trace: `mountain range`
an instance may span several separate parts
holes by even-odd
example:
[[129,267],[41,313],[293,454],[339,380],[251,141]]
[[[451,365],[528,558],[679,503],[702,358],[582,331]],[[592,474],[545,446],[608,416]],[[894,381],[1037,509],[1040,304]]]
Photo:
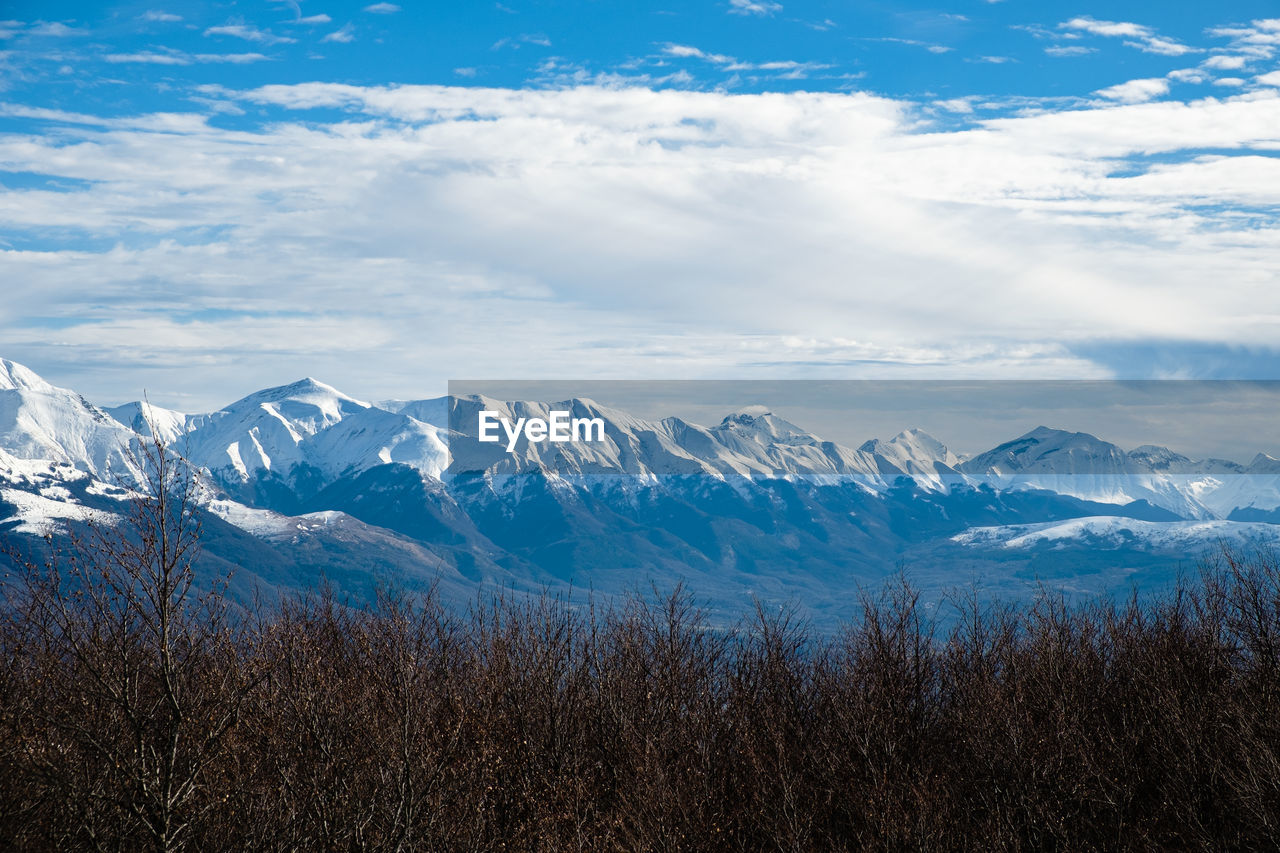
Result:
[[[312,379],[258,391],[215,412],[187,414],[140,402],[104,409],[13,362],[0,360],[0,529],[34,549],[42,547],[35,534],[117,514],[139,475],[137,441],[153,432],[203,474],[204,566],[211,576],[232,572],[235,593],[309,590],[323,580],[359,601],[386,584],[418,589],[432,582],[460,601],[492,586],[605,595],[686,581],[719,614],[739,612],[754,600],[801,603],[820,619],[844,615],[856,592],[902,567],[927,591],[974,583],[996,595],[1023,595],[1044,583],[1078,595],[1163,583],[1220,540],[1269,545],[1280,539],[1280,461],[1260,453],[1246,464],[1216,459],[1194,460],[1154,444],[1127,450],[1089,434],[1041,426],[978,455],[963,459],[935,438],[915,428],[853,448],[825,440],[758,405],[729,413],[712,427],[672,417],[649,421],[586,399],[548,402],[461,397],[369,403]],[[554,409],[605,422],[604,442],[523,444],[510,454],[502,444],[482,444],[468,428],[483,409],[511,418],[545,417]]]

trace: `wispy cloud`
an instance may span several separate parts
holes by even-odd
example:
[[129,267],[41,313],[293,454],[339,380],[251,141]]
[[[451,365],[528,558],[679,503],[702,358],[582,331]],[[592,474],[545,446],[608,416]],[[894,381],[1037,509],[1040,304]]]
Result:
[[152,22],[162,22],[166,23],[179,22],[183,20],[182,16],[162,10],[149,10],[137,16],[141,20]]
[[227,36],[267,45],[283,44],[297,42],[294,38],[274,34],[267,30],[243,23],[229,23],[224,25],[209,27],[204,32],[204,36]]
[[944,45],[913,39],[897,37],[877,37],[866,40],[881,42],[901,44],[910,46],[921,47],[931,53],[940,54],[951,52],[953,48]]
[[787,60],[746,61],[724,54],[712,53],[690,45],[668,43],[661,48],[664,55],[679,58],[695,58],[716,66],[725,72],[763,72],[777,79],[785,79],[794,80],[805,79],[813,72],[832,68],[830,64],[809,61]]
[[1253,59],[1268,59],[1275,55],[1280,45],[1280,19],[1261,19],[1252,21],[1249,26],[1225,27],[1213,28],[1208,31],[1211,36],[1230,39],[1230,43],[1227,51]]
[[729,0],[729,12],[733,14],[763,16],[772,16],[783,9],[782,5],[772,0]]
[[377,14],[392,14],[401,11],[401,6],[387,2],[380,2],[363,7],[365,12]]
[[38,21],[31,25],[27,30],[28,35],[60,38],[85,35],[89,32],[87,29],[69,26],[61,22],[50,22]]
[[553,42],[543,33],[526,33],[515,36],[500,38],[490,46],[493,51],[505,48],[519,49],[522,45],[532,45],[542,47],[551,47]]
[[1096,52],[1096,48],[1089,47],[1081,45],[1051,45],[1044,48],[1044,53],[1051,56],[1060,57],[1070,57],[1087,55],[1091,53]]
[[324,43],[349,43],[355,41],[354,27],[351,23],[347,23],[341,28],[324,36],[321,40]]
[[113,53],[105,55],[106,62],[117,64],[143,64],[184,66],[205,63],[247,64],[262,61],[266,61],[270,58],[260,53],[210,54],[205,53],[193,54],[177,51],[169,50],[164,52],[148,51],[129,53]]
[[321,13],[317,14],[298,18],[290,23],[301,25],[317,25],[331,23],[332,19],[328,14]]
[[694,46],[668,43],[663,48],[663,53],[670,56],[681,58],[698,58],[716,64],[729,64],[735,61],[731,56],[715,53],[706,52]]
[[1200,51],[1199,50],[1159,35],[1151,27],[1131,22],[1119,22],[1099,20],[1086,16],[1074,18],[1059,25],[1060,29],[1085,32],[1104,37],[1118,37],[1127,39],[1124,44],[1146,52],[1169,56],[1177,56]]

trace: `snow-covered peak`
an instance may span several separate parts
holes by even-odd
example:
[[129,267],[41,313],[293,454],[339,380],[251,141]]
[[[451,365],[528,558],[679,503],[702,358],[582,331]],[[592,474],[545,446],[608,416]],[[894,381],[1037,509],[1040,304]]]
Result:
[[1258,453],[1245,469],[1249,474],[1275,474],[1280,473],[1280,460],[1265,453]]
[[160,407],[145,401],[135,401],[105,410],[117,421],[140,435],[150,436],[155,432],[164,443],[175,446],[189,430],[193,419],[184,413]]
[[255,392],[208,416],[206,421],[190,432],[190,457],[192,461],[211,470],[243,480],[249,480],[255,470],[272,470],[286,474],[299,464],[308,461],[300,446],[305,439],[340,422],[346,417],[370,409],[369,404],[346,395],[331,386],[311,378]]
[[301,447],[310,463],[330,477],[350,474],[383,464],[397,463],[409,466],[432,478],[440,478],[448,463],[448,450],[441,429],[402,413],[390,412],[377,407],[371,407],[344,418],[338,423],[307,438]]
[[48,393],[64,390],[52,385],[24,365],[5,359],[0,359],[0,390],[27,390]]
[[1086,433],[1069,431],[1040,426],[1018,438],[1005,443],[962,464],[962,469],[967,473],[979,475],[1009,475],[1023,473],[1073,474],[1112,474],[1125,470],[1127,456],[1118,446]]
[[309,377],[296,382],[257,391],[226,407],[225,411],[234,411],[258,408],[270,408],[286,413],[295,420],[311,420],[315,426],[309,432],[338,421],[345,415],[370,407],[369,403],[355,399],[320,381]]
[[386,401],[375,404],[380,409],[405,415],[423,423],[431,424],[439,429],[447,429],[449,414],[449,397],[439,397],[426,399],[407,401]]
[[881,471],[891,481],[902,475],[915,479],[918,484],[926,488],[946,490],[951,482],[961,479],[956,472],[961,460],[940,441],[928,433],[918,428],[912,428],[903,431],[888,441],[877,439],[866,441],[859,450],[874,457]]
[[909,428],[887,441],[874,439],[864,443],[860,449],[866,452],[876,454],[898,464],[905,471],[907,465],[928,466],[936,462],[953,469],[960,464],[960,459],[948,447],[935,437],[918,428]]
[[0,447],[13,457],[23,460],[46,460],[70,465],[108,480],[118,478],[131,480],[138,472],[130,446],[135,434],[73,391],[53,386],[25,367],[12,361],[0,360]]
[[1175,471],[1179,472],[1189,470],[1195,463],[1189,458],[1177,453],[1166,447],[1147,444],[1133,449],[1127,454],[1128,458],[1135,466],[1152,471]]
[[726,416],[714,430],[721,435],[721,440],[728,444],[736,444],[738,440],[746,439],[762,444],[816,444],[821,441],[810,432],[772,413],[767,407],[756,405],[743,408]]

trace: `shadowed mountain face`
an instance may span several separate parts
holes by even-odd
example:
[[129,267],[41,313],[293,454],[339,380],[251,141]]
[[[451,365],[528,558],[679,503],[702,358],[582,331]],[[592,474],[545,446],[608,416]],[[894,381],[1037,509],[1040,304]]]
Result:
[[[647,420],[582,399],[554,403],[461,398],[366,404],[312,379],[254,393],[216,412],[190,415],[139,403],[104,410],[10,362],[0,361],[0,524],[18,538],[82,521],[93,511],[118,515],[137,473],[135,442],[153,430],[205,475],[205,563],[212,574],[236,568],[235,589],[308,590],[324,579],[361,601],[386,583],[420,589],[437,577],[450,597],[466,600],[481,586],[614,592],[687,582],[725,617],[743,612],[754,597],[769,602],[799,601],[820,619],[844,616],[857,589],[904,567],[931,592],[975,582],[991,592],[1021,596],[1044,580],[1081,595],[1161,582],[1216,541],[1271,542],[1280,526],[1280,461],[1260,455],[1246,465],[1220,460],[1197,461],[1152,444],[1129,451],[1085,433],[1040,427],[972,458],[962,460],[935,437],[914,429],[852,449],[823,439],[759,406],[732,412],[710,428],[675,418]],[[551,417],[553,410],[602,423],[599,441],[568,441],[479,441],[475,426],[483,411],[511,421]]]

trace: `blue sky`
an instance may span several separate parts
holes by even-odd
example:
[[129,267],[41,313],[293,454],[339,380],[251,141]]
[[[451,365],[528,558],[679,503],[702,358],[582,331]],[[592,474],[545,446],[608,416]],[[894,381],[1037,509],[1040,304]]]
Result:
[[108,403],[139,396],[189,411],[212,407],[259,387],[310,373],[361,397],[435,396],[448,378],[1275,377],[1280,327],[1276,214],[1280,199],[1280,22],[1266,4],[975,2],[940,5],[762,0],[668,3],[9,2],[0,6],[0,200],[1,354]]

